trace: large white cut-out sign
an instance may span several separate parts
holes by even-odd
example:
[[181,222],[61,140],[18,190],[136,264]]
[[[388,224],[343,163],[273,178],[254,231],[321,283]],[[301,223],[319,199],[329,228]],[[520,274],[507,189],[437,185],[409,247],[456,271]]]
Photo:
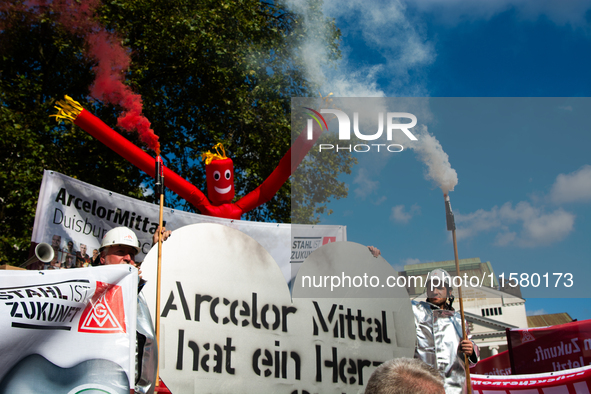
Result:
[[[161,302],[160,376],[173,393],[362,393],[368,378],[380,363],[394,357],[412,357],[414,350],[414,323],[408,297],[401,296],[403,289],[394,289],[379,298],[329,298],[330,294],[317,294],[312,298],[291,298],[289,290],[276,263],[262,246],[243,233],[225,226],[210,224],[198,224],[177,229],[163,247]],[[313,264],[324,264],[315,255],[323,256],[325,248],[332,248],[338,258],[350,258],[370,275],[374,273],[395,275],[395,271],[381,258],[375,260],[363,245],[343,242],[326,245],[309,256]],[[157,247],[148,254],[142,267],[143,275],[149,281],[144,290],[149,300],[155,300]],[[293,291],[295,295],[305,295],[300,288]],[[306,273],[307,259],[300,271]],[[150,301],[153,315],[155,303]]]

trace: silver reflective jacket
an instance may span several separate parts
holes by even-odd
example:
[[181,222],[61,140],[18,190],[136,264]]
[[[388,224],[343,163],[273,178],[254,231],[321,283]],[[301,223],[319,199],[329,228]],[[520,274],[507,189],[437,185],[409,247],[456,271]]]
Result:
[[[415,324],[417,335],[417,344],[415,350],[415,357],[438,369],[444,378],[445,394],[466,393],[464,354],[458,351],[459,344],[462,338],[462,326],[460,313],[452,310],[442,310],[426,302],[411,301],[415,319]],[[474,352],[477,358],[479,354],[478,347],[474,343]]]
[[138,394],[151,394],[154,392],[158,361],[158,351],[155,336],[155,332],[147,303],[141,291],[137,298],[137,303],[138,307],[137,311],[136,344],[136,377],[135,392]]

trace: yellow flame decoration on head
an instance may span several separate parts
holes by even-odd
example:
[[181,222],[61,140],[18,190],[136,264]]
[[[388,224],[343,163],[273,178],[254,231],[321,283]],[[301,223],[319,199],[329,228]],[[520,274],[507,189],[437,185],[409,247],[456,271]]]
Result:
[[69,120],[74,122],[80,113],[82,112],[83,108],[79,103],[67,95],[65,95],[65,100],[58,100],[56,106],[54,106],[59,112],[55,115],[50,115],[50,117],[55,117],[57,121],[64,120]]
[[327,95],[328,96],[323,97],[321,93],[319,91],[319,95],[321,100],[321,107],[330,108],[332,104],[333,99],[329,97],[333,95],[333,93],[332,92]]
[[[331,91],[327,96],[322,96],[322,95],[319,91],[320,101],[320,106],[318,110],[320,111],[320,109],[325,108],[330,108],[339,109],[339,108],[334,106],[333,103],[333,99],[330,97],[334,95]],[[331,113],[327,113],[329,114],[324,114],[325,121],[329,124],[332,119],[336,118],[336,115]]]
[[[225,153],[225,150],[222,143],[218,143],[211,149],[215,149],[215,153],[210,152],[212,151],[207,151],[206,153],[202,153],[201,157],[205,162],[206,165],[209,165],[212,161],[226,159],[227,157]],[[221,153],[220,151],[219,149],[221,149]]]

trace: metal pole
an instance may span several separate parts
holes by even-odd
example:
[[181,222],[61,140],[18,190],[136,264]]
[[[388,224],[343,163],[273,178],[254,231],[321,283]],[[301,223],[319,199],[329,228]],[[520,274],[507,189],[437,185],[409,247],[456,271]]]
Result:
[[[453,214],[451,210],[451,206],[448,194],[444,194],[446,209],[447,230],[452,232],[455,262],[456,271],[457,275],[461,277],[460,272],[457,245],[455,222]],[[464,340],[468,339],[466,330],[462,292],[462,288],[461,284],[458,288],[458,293],[460,304],[460,310],[462,327],[463,339]],[[472,394],[472,388],[471,384],[470,371],[468,356],[464,353],[464,360],[466,373],[467,391],[468,394]]]

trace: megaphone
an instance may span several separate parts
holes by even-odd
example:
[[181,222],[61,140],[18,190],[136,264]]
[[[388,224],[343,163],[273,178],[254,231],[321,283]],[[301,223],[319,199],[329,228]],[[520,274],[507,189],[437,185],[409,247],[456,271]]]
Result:
[[41,261],[45,263],[48,263],[52,261],[55,255],[53,248],[47,243],[42,243],[38,244],[35,248],[35,255],[31,257],[22,264],[21,263],[20,267],[26,267],[29,265],[38,261]]

